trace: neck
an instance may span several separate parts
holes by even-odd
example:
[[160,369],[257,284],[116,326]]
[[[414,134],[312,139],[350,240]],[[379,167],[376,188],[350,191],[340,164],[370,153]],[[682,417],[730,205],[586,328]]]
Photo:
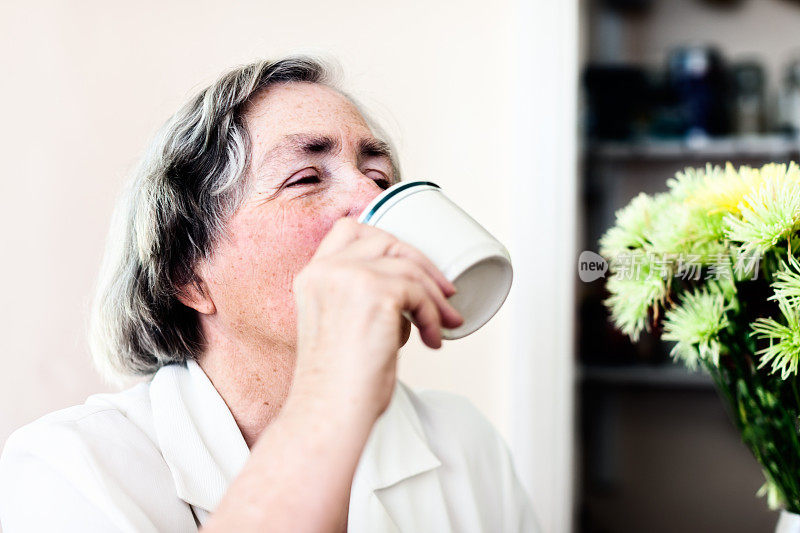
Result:
[[294,371],[295,357],[295,350],[285,345],[270,346],[266,345],[255,346],[235,340],[212,327],[204,327],[206,348],[197,361],[229,408],[249,448],[253,446],[261,433],[279,413],[284,404],[290,388]]

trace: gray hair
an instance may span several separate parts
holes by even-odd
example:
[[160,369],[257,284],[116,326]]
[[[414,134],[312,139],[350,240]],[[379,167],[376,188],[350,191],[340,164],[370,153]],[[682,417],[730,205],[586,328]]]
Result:
[[[157,133],[117,205],[112,223],[89,324],[89,342],[95,365],[107,380],[116,381],[125,376],[152,374],[166,364],[183,362],[199,354],[204,345],[197,314],[178,300],[179,292],[190,283],[199,287],[195,267],[200,260],[209,257],[217,240],[225,235],[225,224],[246,195],[251,143],[243,115],[254,96],[272,85],[297,82],[322,84],[335,89],[336,69],[316,59],[304,56],[294,56],[275,61],[259,61],[229,71],[188,101]],[[373,131],[383,133],[352,98],[344,95],[358,108]]]

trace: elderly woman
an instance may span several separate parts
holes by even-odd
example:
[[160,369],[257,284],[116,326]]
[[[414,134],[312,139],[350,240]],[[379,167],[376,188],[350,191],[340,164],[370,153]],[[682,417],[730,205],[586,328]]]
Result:
[[489,532],[534,530],[534,520],[502,439],[465,399],[438,392],[415,393],[396,379],[396,357],[410,333],[409,312],[428,347],[441,347],[441,327],[456,327],[462,319],[447,301],[455,289],[422,253],[380,230],[357,223],[354,218],[377,195],[400,178],[388,143],[348,96],[333,87],[326,67],[311,58],[292,57],[278,61],[263,61],[230,71],[191,100],[168,122],[155,139],[120,206],[110,236],[90,331],[94,359],[105,373],[148,376],[147,380],[121,393],[91,395],[84,404],[52,413],[16,431],[6,444],[0,465],[0,517],[4,531],[214,531]]

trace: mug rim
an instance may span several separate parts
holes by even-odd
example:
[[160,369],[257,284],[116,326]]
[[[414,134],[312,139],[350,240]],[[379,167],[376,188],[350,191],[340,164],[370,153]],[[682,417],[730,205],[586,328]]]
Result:
[[418,180],[407,182],[399,182],[384,191],[370,203],[364,211],[359,217],[359,222],[369,224],[372,219],[379,209],[384,205],[392,198],[401,192],[416,186],[431,186],[441,190],[441,187],[435,183],[428,181]]

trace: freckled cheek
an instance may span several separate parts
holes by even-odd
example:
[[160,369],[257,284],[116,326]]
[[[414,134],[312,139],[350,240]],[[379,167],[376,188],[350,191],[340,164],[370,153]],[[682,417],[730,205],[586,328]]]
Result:
[[289,289],[295,275],[309,262],[319,245],[338,217],[334,216],[327,217],[319,215],[314,215],[297,219],[291,223],[284,224],[278,231],[260,235],[253,235],[250,244],[254,250],[250,257],[261,276],[274,279],[279,278]]
[[309,262],[319,246],[320,243],[329,231],[336,219],[334,218],[327,219],[319,216],[315,216],[295,226],[292,231],[285,234],[285,251],[293,250],[292,256],[295,264],[294,273],[298,272]]

